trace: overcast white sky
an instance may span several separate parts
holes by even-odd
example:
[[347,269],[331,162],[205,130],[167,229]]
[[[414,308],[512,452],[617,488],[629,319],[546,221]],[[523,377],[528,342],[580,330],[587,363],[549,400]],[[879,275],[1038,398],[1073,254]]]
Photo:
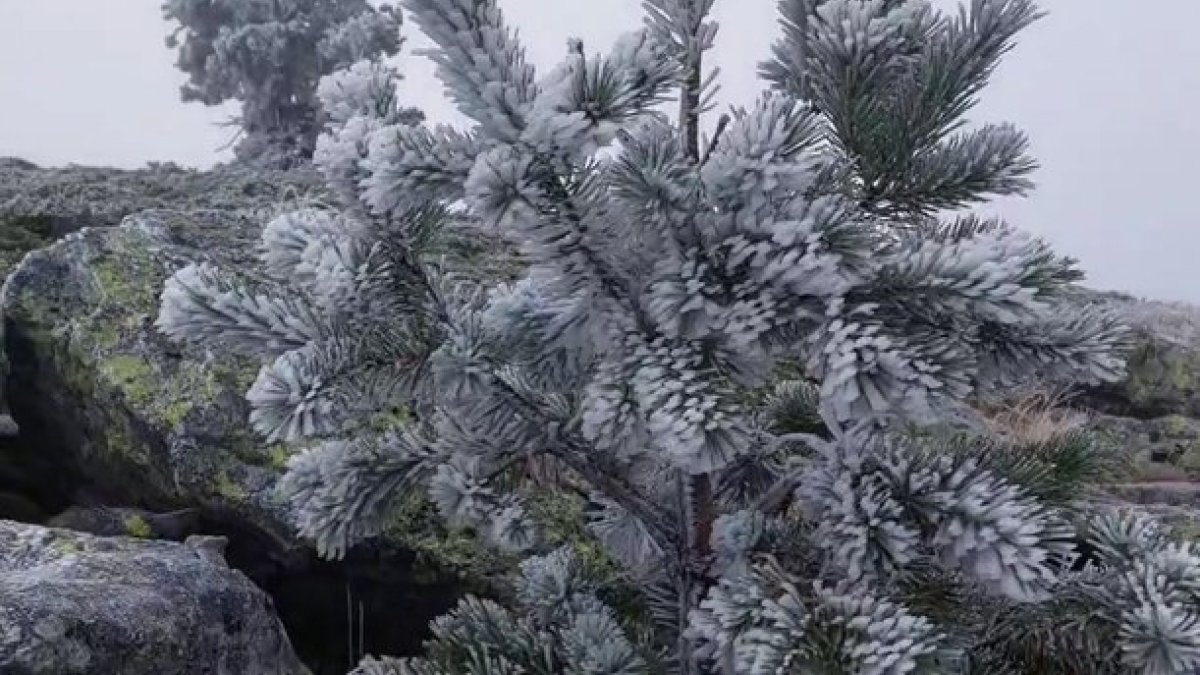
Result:
[[[1062,251],[1081,259],[1094,285],[1164,299],[1200,301],[1200,213],[1195,197],[1200,189],[1200,122],[1200,40],[1195,40],[1195,26],[1200,25],[1200,0],[1041,0],[1050,15],[1029,30],[1001,68],[973,117],[978,120],[1015,122],[1028,132],[1043,169],[1037,174],[1038,190],[1026,200],[1003,200],[986,209],[1049,239]],[[0,156],[19,156],[44,165],[80,164],[137,167],[153,159],[203,167],[228,157],[217,151],[230,133],[215,126],[231,111],[178,102],[177,92],[183,76],[172,69],[173,55],[162,44],[167,30],[156,0],[0,0]],[[559,58],[569,35],[581,36],[592,50],[600,49],[639,21],[639,0],[499,0],[537,63],[544,68]],[[776,34],[775,0],[716,0],[720,44],[714,55],[722,67],[723,103],[751,103],[760,89],[754,71]],[[402,59],[408,76],[401,93],[439,122],[459,119],[443,98],[428,61],[410,55]],[[409,26],[409,49],[426,44]],[[942,6],[955,7],[958,0],[937,0]]]

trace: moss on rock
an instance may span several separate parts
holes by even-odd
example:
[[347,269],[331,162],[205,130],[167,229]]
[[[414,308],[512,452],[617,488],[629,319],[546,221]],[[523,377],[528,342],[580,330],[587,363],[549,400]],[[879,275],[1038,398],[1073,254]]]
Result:
[[151,538],[155,535],[150,525],[145,519],[138,515],[132,515],[124,521],[125,531],[129,536],[137,538]]
[[1132,338],[1127,357],[1127,374],[1123,381],[1094,391],[1088,403],[1110,414],[1137,417],[1145,419],[1176,415],[1200,418],[1200,307],[1185,304],[1153,301],[1112,294],[1082,291],[1084,299],[1116,313],[1132,330]]
[[1184,409],[1191,413],[1197,413],[1195,398],[1200,380],[1200,345],[1174,345],[1163,343],[1148,335],[1132,352],[1127,363],[1127,378],[1125,382],[1125,390],[1135,410],[1162,412]]
[[[245,393],[262,365],[253,360],[172,343],[154,328],[161,287],[172,271],[199,258],[239,269],[253,264],[262,220],[241,213],[152,211],[129,217],[120,227],[81,231],[29,256],[16,270],[1,301],[18,341],[24,345],[31,357],[12,372],[24,418],[43,418],[58,436],[50,444],[60,463],[88,481],[146,506],[219,505],[288,541],[296,541],[273,487],[298,445],[266,444],[250,430]],[[446,531],[424,505],[416,504],[399,515],[387,539],[419,554],[421,571],[431,582],[452,573],[465,578],[492,574],[509,564],[484,551],[468,533]],[[399,408],[373,421],[378,425],[406,419],[409,413]]]

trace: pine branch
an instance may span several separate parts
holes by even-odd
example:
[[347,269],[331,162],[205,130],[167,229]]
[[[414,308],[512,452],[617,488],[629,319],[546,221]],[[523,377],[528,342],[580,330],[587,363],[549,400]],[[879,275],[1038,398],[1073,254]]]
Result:
[[[658,538],[659,546],[664,550],[677,550],[679,541],[678,534],[669,522],[662,516],[659,508],[649,499],[632,486],[621,479],[621,472],[615,467],[606,467],[589,445],[565,431],[559,430],[554,441],[547,444],[546,452],[560,461],[600,492],[606,495],[643,521]],[[532,405],[524,396],[503,381],[496,381],[496,385],[516,409],[531,415],[533,419],[541,418],[536,405]],[[557,426],[557,422],[548,420],[550,424]]]
[[220,275],[216,268],[208,264],[191,264],[177,271],[166,283],[156,327],[174,339],[227,345],[237,351],[254,355],[269,355],[303,346],[328,335],[330,330],[325,321],[303,296],[261,293],[231,282]]
[[635,515],[645,524],[658,539],[659,546],[664,550],[678,550],[679,536],[674,527],[662,516],[660,506],[618,477],[620,473],[611,473],[597,463],[586,445],[565,438],[563,444],[549,449],[549,453],[577,474],[600,492],[608,496]]
[[451,3],[440,0],[406,0],[404,4],[421,30],[436,44],[436,48],[417,52],[432,59],[452,101],[456,103],[462,113],[475,120],[492,136],[507,141],[517,140],[527,124],[526,114],[537,93],[534,68],[526,62],[524,50],[513,33],[505,24],[501,10],[495,0],[467,0]]
[[[806,463],[802,463],[785,475],[777,480],[754,502],[753,509],[767,516],[773,516],[779,513],[785,506],[792,493],[796,491],[807,472],[812,469]],[[769,441],[774,447],[781,447],[789,443],[800,443],[817,452],[828,452],[829,446],[828,441],[812,434],[804,433],[791,433],[773,437]]]
[[717,147],[720,142],[721,138],[728,126],[732,122],[732,117],[728,114],[723,114],[719,117],[717,126],[711,139],[710,140],[704,153],[701,157],[699,164],[702,166],[706,164],[709,158]]
[[685,155],[693,165],[700,163],[700,120],[706,83],[704,79],[702,53],[711,47],[716,31],[716,24],[706,22],[706,18],[712,7],[714,0],[645,0],[643,7],[647,14],[647,23],[657,34],[661,42],[672,50],[680,65],[681,75],[678,120]]
[[[698,603],[702,592],[704,571],[710,563],[706,554],[711,536],[710,524],[705,520],[711,507],[707,475],[688,476],[676,475],[676,493],[679,512],[685,515],[684,525],[687,529],[686,537],[681,540],[682,545],[677,554],[681,568],[676,575],[678,625],[685,626],[692,610]],[[685,631],[680,631],[677,637],[678,664],[681,675],[690,675],[697,672],[696,651],[693,637]]]
[[685,154],[693,163],[699,163],[700,159],[699,134],[699,108],[700,100],[699,91],[701,83],[701,56],[697,54],[688,60],[680,98],[680,123],[683,130]]
[[436,455],[425,439],[410,431],[402,430],[374,436],[363,436],[352,441],[331,441],[295,456],[289,461],[289,470],[276,488],[280,496],[293,507],[300,535],[314,539],[321,556],[342,558],[350,546],[383,530],[397,501],[419,485],[432,469]]

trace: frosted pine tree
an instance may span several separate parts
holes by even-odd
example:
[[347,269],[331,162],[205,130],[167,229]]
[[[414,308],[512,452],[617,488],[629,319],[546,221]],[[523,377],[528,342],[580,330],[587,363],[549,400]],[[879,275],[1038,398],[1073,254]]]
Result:
[[360,60],[383,58],[396,54],[400,48],[399,29],[402,15],[388,4],[376,7],[365,0],[165,0],[162,4],[164,18],[176,26],[166,45],[178,51],[176,66],[189,77],[181,89],[182,99],[215,106],[234,99],[242,105],[237,122],[242,137],[235,150],[239,159],[265,166],[285,168],[308,160],[313,154],[313,143],[321,127],[316,87],[320,78]]
[[[1110,317],[1073,304],[1068,292],[1081,273],[1036,237],[960,211],[995,195],[1025,193],[1033,167],[1024,135],[1006,124],[967,129],[962,118],[1019,31],[1039,17],[1028,0],[978,0],[948,16],[917,0],[783,0],[783,35],[761,73],[771,86],[752,106],[719,117],[710,139],[700,133],[715,89],[701,59],[717,37],[709,0],[647,0],[645,25],[599,56],[572,40],[564,63],[539,79],[494,0],[407,0],[451,98],[475,124],[467,131],[394,119],[384,72],[363,67],[338,75],[353,86],[322,87],[333,121],[318,160],[345,203],[339,211],[310,210],[277,218],[263,230],[263,266],[277,286],[194,264],[168,282],[158,323],[168,335],[254,353],[269,359],[248,394],[254,427],[268,440],[311,440],[280,483],[301,530],[329,557],[382,530],[400,498],[421,489],[451,525],[470,528],[494,545],[530,554],[513,611],[473,598],[435,624],[427,658],[365,662],[363,673],[1192,673],[1200,666],[1200,555],[1141,514],[1101,508],[1084,489],[1095,461],[1083,436],[1026,447],[979,435],[971,403],[1034,378],[1098,383],[1120,378],[1122,329]],[[590,530],[638,593],[643,613],[613,612],[563,549],[548,554],[529,500],[541,489],[587,494]],[[437,258],[432,243],[451,219],[503,235],[524,254],[525,273],[516,283],[483,284]],[[1097,550],[1094,559],[1076,565],[1073,547],[1082,538]]]

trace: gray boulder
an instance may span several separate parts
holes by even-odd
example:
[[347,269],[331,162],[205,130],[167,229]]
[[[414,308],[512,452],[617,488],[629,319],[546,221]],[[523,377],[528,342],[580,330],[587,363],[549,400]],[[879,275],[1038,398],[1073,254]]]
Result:
[[202,675],[307,675],[308,671],[295,655],[269,597],[240,573],[224,565],[219,538],[194,538],[183,544],[121,537],[102,538],[70,531],[0,521],[0,672],[12,675]]
[[126,216],[152,208],[201,209],[224,209],[273,208],[286,201],[298,198],[319,199],[327,196],[322,177],[315,170],[273,171],[253,170],[235,165],[221,166],[209,171],[187,169],[171,164],[153,164],[141,169],[125,170],[102,167],[71,166],[59,168],[42,168],[20,159],[0,157],[0,282],[25,252],[39,248],[66,234],[87,227],[116,226]]
[[1089,397],[1091,405],[1114,415],[1147,419],[1175,415],[1200,419],[1200,307],[1184,303],[1164,302],[1140,299],[1121,294],[1088,292],[1087,296],[1091,301],[1115,310],[1134,333],[1127,367],[1128,375],[1121,383],[1091,392]]

